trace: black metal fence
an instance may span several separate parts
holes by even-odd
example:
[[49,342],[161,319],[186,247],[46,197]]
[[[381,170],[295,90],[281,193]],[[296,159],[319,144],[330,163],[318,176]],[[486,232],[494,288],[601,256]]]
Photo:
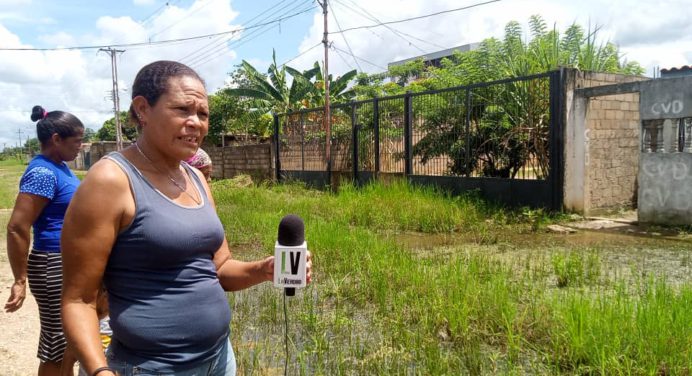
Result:
[[560,209],[562,202],[562,114],[562,74],[560,70],[537,75],[425,92],[413,93],[335,105],[331,106],[331,164],[326,161],[326,133],[323,125],[324,109],[308,109],[275,116],[276,171],[278,180],[287,178],[301,180],[318,187],[325,186],[345,177],[362,184],[385,174],[401,175],[416,183],[433,184],[457,193],[478,188],[488,198],[514,205],[525,205]]

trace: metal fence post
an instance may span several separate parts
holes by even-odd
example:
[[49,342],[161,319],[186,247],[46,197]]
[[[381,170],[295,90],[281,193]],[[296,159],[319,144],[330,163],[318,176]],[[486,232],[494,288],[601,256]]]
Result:
[[300,116],[301,138],[301,170],[305,172],[305,152],[304,148],[305,140],[305,132],[304,117],[304,113],[300,111]]
[[275,153],[275,164],[276,178],[277,182],[281,182],[281,173],[280,150],[280,136],[279,117],[277,114],[273,114],[274,120],[274,131]]
[[352,136],[352,146],[353,154],[352,158],[353,168],[353,181],[354,185],[358,186],[358,162],[359,164],[358,155],[358,127],[356,123],[356,108],[355,104],[351,104],[351,114]]
[[377,174],[380,172],[380,141],[379,118],[379,98],[375,97],[373,100],[373,120],[374,142],[374,152],[375,174]]
[[472,109],[471,94],[471,89],[467,87],[466,92],[466,122],[465,126],[466,132],[466,140],[465,144],[466,158],[466,176],[469,177],[471,176],[471,166],[472,168],[471,159],[471,146],[470,144],[471,140],[470,129],[471,113]]
[[404,141],[405,167],[404,172],[406,176],[412,175],[413,168],[412,163],[412,126],[413,118],[412,99],[411,92],[407,91],[404,97]]
[[549,75],[550,119],[549,139],[550,144],[549,151],[549,171],[548,175],[552,192],[551,209],[558,211],[562,211],[563,201],[563,183],[564,179],[563,162],[563,112],[564,114],[563,104],[564,86],[563,81],[565,72],[564,68],[560,68],[560,70],[554,71]]

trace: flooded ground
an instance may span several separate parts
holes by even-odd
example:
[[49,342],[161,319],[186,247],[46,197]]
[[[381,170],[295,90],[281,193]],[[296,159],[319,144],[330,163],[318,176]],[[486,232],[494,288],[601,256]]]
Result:
[[572,233],[553,233],[543,229],[536,232],[516,233],[505,231],[488,234],[469,233],[441,234],[401,233],[385,235],[388,239],[414,252],[426,255],[438,255],[471,250],[484,253],[505,261],[516,262],[527,260],[538,262],[548,260],[557,252],[567,253],[572,252],[586,253],[598,257],[603,267],[603,273],[613,276],[626,276],[636,272],[641,276],[651,275],[663,278],[673,285],[692,282],[692,236],[684,231],[654,227],[641,226],[625,223],[618,224],[583,226],[584,222],[566,225],[577,231]]

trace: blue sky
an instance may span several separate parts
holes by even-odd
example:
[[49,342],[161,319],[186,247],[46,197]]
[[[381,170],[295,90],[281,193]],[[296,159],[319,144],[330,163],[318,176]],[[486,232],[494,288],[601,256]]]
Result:
[[[112,103],[106,98],[111,86],[110,61],[106,54],[90,50],[66,51],[2,51],[1,48],[47,48],[169,40],[223,32],[251,26],[259,20],[270,20],[314,7],[306,13],[267,27],[247,30],[230,38],[219,37],[174,44],[130,47],[118,58],[121,110],[129,106],[128,89],[138,69],[149,62],[162,59],[178,60],[195,68],[206,81],[208,90],[213,92],[227,84],[227,74],[244,58],[264,72],[275,48],[278,64],[300,55],[288,65],[305,70],[316,61],[323,61],[321,11],[314,0],[91,0],[0,0],[0,96],[0,146],[17,144],[17,129],[31,136],[34,126],[29,119],[31,107],[39,103],[49,110],[60,109],[75,113],[89,128],[98,129],[111,115]],[[649,76],[655,67],[664,68],[692,64],[692,0],[660,0],[656,2],[636,0],[503,0],[470,9],[404,23],[331,35],[330,72],[338,75],[354,68],[371,73],[381,71],[390,62],[502,35],[507,21],[515,20],[526,26],[531,15],[540,14],[549,26],[564,31],[573,21],[583,26],[598,25],[602,42],[609,41],[617,44],[626,59],[639,61]],[[375,20],[392,21],[482,3],[484,0],[330,0],[330,31],[374,24]]]

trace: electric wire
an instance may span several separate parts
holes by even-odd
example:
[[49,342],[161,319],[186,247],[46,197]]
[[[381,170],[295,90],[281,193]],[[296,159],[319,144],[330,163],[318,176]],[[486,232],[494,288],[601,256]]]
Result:
[[[227,53],[228,49],[232,46],[236,48],[269,31],[277,25],[266,24],[265,27],[254,29],[249,33],[240,37],[238,40],[232,41],[230,45],[225,45],[233,36],[218,41],[212,46],[208,47],[206,51],[192,58],[186,63],[189,65],[202,65],[210,61]],[[296,5],[284,12],[290,12],[308,4],[304,2],[304,3]],[[316,8],[310,4],[308,8],[299,12],[305,12]],[[279,12],[278,10],[265,18],[267,18]],[[290,3],[280,9],[283,9],[291,5]]]
[[280,67],[284,66],[290,62],[302,56],[319,46],[322,45],[322,42],[318,42],[318,43],[309,48],[301,53],[288,60],[284,62],[280,65],[278,66]]
[[[446,49],[447,47],[442,46],[438,44],[424,40],[395,28],[387,25],[382,25],[401,38],[421,51],[427,53],[407,39],[401,36],[405,36],[433,46],[440,49]],[[351,7],[342,0],[338,1],[338,3],[343,6],[355,13],[359,15],[381,24],[381,20],[371,13],[362,7],[352,0],[346,0],[354,6],[360,9],[360,11]]]
[[[348,61],[341,53],[339,50],[335,49],[334,50],[339,58],[351,69],[355,69],[354,68]],[[352,56],[353,56],[354,61],[356,60],[355,56],[351,55]],[[362,71],[362,70],[363,69],[359,70]]]
[[189,19],[189,17],[203,9],[212,3],[217,0],[207,0],[207,2],[195,9],[190,8],[181,18],[160,30],[150,35],[149,39],[166,31],[178,24]]
[[469,9],[501,1],[502,0],[491,0],[480,3],[473,4],[468,6],[432,13],[420,16],[412,17],[398,20],[383,22],[373,25],[367,25],[354,27],[350,28],[337,32],[330,32],[329,34],[343,33],[355,30],[365,29],[378,27],[386,25],[406,22],[435,16]]
[[[361,57],[355,56],[358,59],[375,67],[385,70],[387,70],[387,68],[367,60]],[[336,50],[338,50],[345,53],[349,53],[333,45],[331,47]]]
[[254,36],[243,39],[241,43],[235,44],[232,42],[228,45],[228,49],[224,48],[213,51],[206,55],[202,57],[195,62],[187,64],[196,69],[218,58],[223,56],[228,53],[231,48],[237,48],[249,42],[270,31],[278,26],[274,25],[261,31],[261,32],[255,34]]
[[149,21],[156,15],[159,13],[161,13],[164,8],[171,6],[173,2],[174,3],[178,2],[180,0],[175,0],[171,1],[168,1],[158,8],[143,20],[139,22],[142,25],[146,24]]
[[[355,63],[358,68],[359,71],[363,71],[354,55],[353,51],[344,33],[340,33],[347,47],[350,52],[351,57],[352,56]],[[331,5],[331,3],[327,3],[332,12],[332,14],[336,22],[338,30],[340,31],[342,30],[340,24],[336,15],[334,9]]]
[[[229,49],[232,48],[236,49],[246,44],[255,39],[279,26],[280,25],[272,25],[272,26],[261,31],[257,31],[254,36],[250,37],[249,36],[244,39],[240,39],[237,41],[232,42],[228,46]],[[224,49],[220,50],[216,50],[218,52],[207,55],[206,60],[199,61],[195,63],[195,67],[199,67],[220,57],[228,52]]]
[[[227,52],[226,48],[231,46],[224,45],[232,38],[225,38],[227,39],[218,41],[212,46],[208,47],[206,51],[195,57],[194,56],[190,62],[193,64],[203,62],[201,61],[213,55],[212,60],[219,55],[219,48],[223,46],[224,47],[221,51],[221,55]],[[272,27],[267,26],[257,29],[255,29],[248,33],[242,36],[237,40],[230,43],[236,43],[236,45],[244,44],[243,40],[248,41],[254,39],[258,36],[272,29]],[[280,8],[275,10],[269,15],[261,20],[265,20],[292,5],[290,3]],[[286,13],[300,8],[300,7],[306,3],[295,5],[284,12]]]
[[[390,26],[386,25],[382,25],[394,34],[394,35],[403,40],[411,46],[412,46],[419,51],[424,54],[429,52],[424,50],[423,49],[408,39],[404,37],[402,33]],[[359,14],[362,16],[378,23],[381,24],[381,21],[376,17],[365,10],[363,8],[352,2],[356,6],[357,6],[369,15]],[[338,2],[343,6],[348,8],[348,5],[342,2]],[[356,13],[355,9],[349,8],[352,12]]]
[[247,30],[258,28],[286,20],[308,12],[316,8],[314,7],[260,24],[221,32],[182,38],[166,40],[145,42],[120,44],[93,45],[89,46],[56,47],[54,48],[0,48],[0,51],[56,51],[79,50],[84,50],[106,48],[110,47],[115,48],[129,48],[143,46],[149,47],[158,45],[175,43],[201,39],[224,35],[232,34]]
[[[178,61],[182,61],[187,58],[193,55],[209,46],[209,45],[214,43],[213,41],[208,44],[207,44],[196,50],[178,59]],[[249,23],[253,21],[257,18],[261,16],[265,13],[285,0],[281,0],[276,4],[272,6],[271,6],[259,14],[244,23],[250,24]],[[217,37],[220,38],[222,37]]]
[[[227,43],[234,36],[230,36],[221,39],[206,48],[206,51],[200,53],[189,60],[188,65],[203,64],[227,53],[227,52],[230,47]],[[302,6],[306,3],[291,6],[291,3],[288,3],[258,21],[259,23],[268,19],[273,16],[278,14],[282,15],[300,8]],[[266,27],[255,29],[248,33],[243,35],[233,43],[239,44],[243,39],[247,40],[251,40],[264,33],[272,29],[267,25]]]

